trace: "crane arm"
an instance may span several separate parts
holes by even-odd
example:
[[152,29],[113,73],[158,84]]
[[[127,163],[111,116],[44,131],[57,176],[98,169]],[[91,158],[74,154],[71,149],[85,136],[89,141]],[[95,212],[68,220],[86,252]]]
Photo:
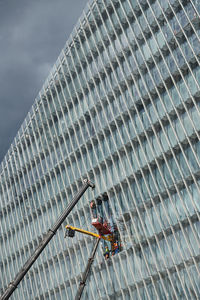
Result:
[[88,235],[98,238],[101,238],[107,241],[112,242],[113,239],[111,235],[105,236],[104,236],[91,232],[78,228],[68,225],[67,224],[66,229],[70,229],[74,231],[75,231]]

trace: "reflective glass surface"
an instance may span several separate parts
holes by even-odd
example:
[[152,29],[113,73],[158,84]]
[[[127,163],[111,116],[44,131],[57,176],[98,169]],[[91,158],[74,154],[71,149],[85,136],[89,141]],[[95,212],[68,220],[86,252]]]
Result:
[[[95,192],[86,192],[65,223],[92,231],[89,202],[107,193],[110,207],[103,201],[103,208],[107,217],[111,215],[119,230],[123,247],[121,252],[106,261],[103,256],[103,243],[99,247],[82,299],[141,299],[200,299],[200,281],[199,276],[200,248],[199,196],[200,186],[200,2],[196,0],[94,0],[89,2],[41,90],[0,167],[0,288],[2,292],[18,272],[40,241],[42,237],[70,201],[86,176],[96,183]],[[10,299],[74,299],[81,277],[94,242],[93,238],[78,234],[72,239],[64,239],[64,225],[56,235],[27,274]]]

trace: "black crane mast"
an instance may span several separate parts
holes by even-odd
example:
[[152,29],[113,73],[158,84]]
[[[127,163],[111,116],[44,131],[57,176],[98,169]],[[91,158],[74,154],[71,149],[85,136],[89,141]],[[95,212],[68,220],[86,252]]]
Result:
[[92,250],[90,257],[89,257],[87,265],[84,272],[81,280],[79,284],[79,286],[76,296],[75,295],[75,300],[80,300],[85,286],[86,285],[86,281],[88,277],[91,267],[93,263],[96,252],[101,238],[100,236],[96,241],[93,249]]

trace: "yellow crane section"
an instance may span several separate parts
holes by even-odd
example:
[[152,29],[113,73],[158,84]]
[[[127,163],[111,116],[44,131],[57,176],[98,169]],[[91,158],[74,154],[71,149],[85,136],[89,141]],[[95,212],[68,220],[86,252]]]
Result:
[[75,231],[88,235],[98,238],[101,238],[107,241],[112,242],[113,240],[113,239],[112,235],[104,236],[91,232],[78,228],[68,225],[64,227],[66,227],[66,229],[70,229],[74,231]]

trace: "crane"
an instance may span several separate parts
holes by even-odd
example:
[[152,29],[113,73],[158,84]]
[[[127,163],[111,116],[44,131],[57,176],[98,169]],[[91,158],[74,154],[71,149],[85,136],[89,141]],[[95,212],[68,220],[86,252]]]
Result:
[[0,300],[6,300],[10,297],[26,274],[41,253],[56,233],[58,229],[65,220],[66,218],[77,203],[81,197],[89,187],[94,188],[95,186],[90,180],[86,179],[85,179],[83,184],[82,186],[69,204],[64,210],[63,212],[58,218],[55,223],[48,231],[31,256],[26,262],[22,268],[18,273],[15,278],[8,286],[5,291],[1,296]]

